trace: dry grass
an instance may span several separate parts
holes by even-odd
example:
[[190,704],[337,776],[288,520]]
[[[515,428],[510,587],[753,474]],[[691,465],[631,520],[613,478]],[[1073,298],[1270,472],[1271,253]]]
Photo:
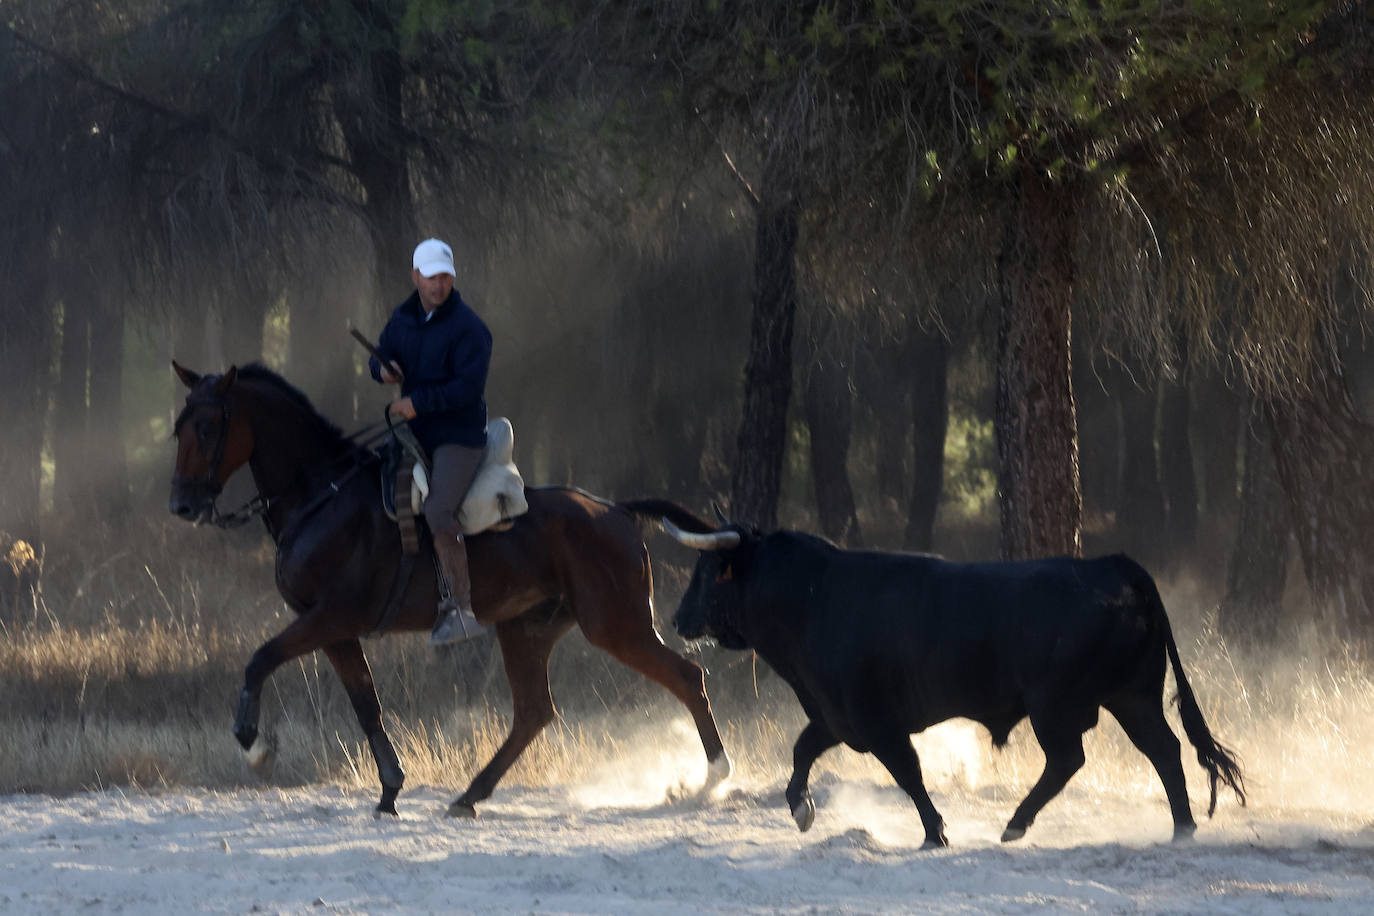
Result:
[[[286,624],[286,614],[270,594],[270,556],[219,542],[203,558],[168,549],[162,569],[119,554],[94,572],[63,578],[64,557],[50,556],[38,605],[8,625],[0,644],[1,717],[9,740],[0,745],[0,791],[64,792],[119,784],[147,789],[331,782],[375,787],[376,769],[333,672],[318,654],[286,665],[267,682],[261,722],[279,748],[271,772],[261,778],[249,771],[229,731],[243,666],[260,641]],[[1208,604],[1195,590],[1176,589],[1170,605],[1187,672],[1217,738],[1240,753],[1257,805],[1360,811],[1374,792],[1374,677],[1354,660],[1330,660],[1310,637],[1281,658],[1235,658],[1197,609]],[[604,787],[618,798],[654,798],[699,784],[706,770],[699,742],[684,710],[658,688],[572,635],[555,651],[550,682],[562,717],[531,746],[505,779],[510,784]],[[488,642],[436,654],[420,636],[402,636],[366,644],[388,724],[412,787],[427,784],[460,790],[504,740],[511,706],[498,655]],[[777,792],[789,772],[792,742],[803,724],[802,712],[784,683],[743,654],[703,649],[717,715],[741,783]],[[1043,760],[1027,725],[1017,728],[1007,749],[994,753],[982,728],[953,721],[914,738],[931,789],[1015,801],[1038,776]],[[1082,790],[1163,799],[1158,779],[1109,716],[1086,739],[1088,763],[1072,784]],[[837,748],[817,763],[814,780],[859,779],[890,786],[890,779],[873,758]],[[1189,753],[1184,753],[1194,800],[1205,805],[1206,780]],[[681,570],[663,570],[660,592],[682,587]],[[672,607],[677,595],[660,594],[660,607]]]

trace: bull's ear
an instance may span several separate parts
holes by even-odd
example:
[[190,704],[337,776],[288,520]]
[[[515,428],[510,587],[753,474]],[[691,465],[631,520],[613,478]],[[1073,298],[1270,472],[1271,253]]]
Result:
[[721,527],[726,527],[730,526],[731,522],[725,515],[718,502],[712,501],[712,507],[713,511],[717,518]]
[[179,380],[189,389],[193,389],[201,381],[202,376],[182,366],[174,360],[172,360],[172,367]]
[[215,384],[214,389],[215,395],[221,397],[225,395],[236,380],[237,370],[236,366],[231,366],[220,378]]

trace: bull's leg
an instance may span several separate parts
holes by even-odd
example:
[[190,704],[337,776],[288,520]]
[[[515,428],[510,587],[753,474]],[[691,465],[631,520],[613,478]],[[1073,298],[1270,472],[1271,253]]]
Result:
[[1003,843],[1021,838],[1045,805],[1062,790],[1069,780],[1082,766],[1085,761],[1082,743],[1082,732],[1075,725],[1047,722],[1032,715],[1032,725],[1046,758],[1045,768],[1041,776],[1014,813],[1001,837]]
[[826,726],[812,719],[798,736],[793,751],[793,772],[785,792],[785,796],[794,820],[801,831],[805,832],[811,827],[815,816],[815,806],[808,788],[809,773],[815,761],[826,751],[836,745],[838,741]]
[[333,643],[323,649],[343,684],[375,760],[382,789],[381,798],[375,810],[377,814],[397,815],[395,800],[404,782],[404,774],[397,755],[382,725],[380,704],[370,670],[358,639],[352,639]]
[[881,762],[916,805],[925,831],[925,840],[921,849],[927,849],[949,846],[944,831],[944,822],[930,798],[924,785],[918,756],[907,735],[899,733],[892,739],[886,738],[871,745],[871,751]]
[[306,617],[297,618],[280,633],[262,645],[254,654],[246,667],[233,729],[233,733],[245,752],[250,766],[259,771],[266,765],[271,752],[270,744],[258,735],[261,691],[266,680],[282,664],[321,647],[332,639],[324,634],[318,614],[312,614]]
[[1181,744],[1165,718],[1159,698],[1132,698],[1110,702],[1106,707],[1117,720],[1130,740],[1150,761],[1156,770],[1165,789],[1174,822],[1174,841],[1191,838],[1196,829],[1196,824],[1191,813],[1181,755]]
[[533,611],[525,616],[497,624],[497,633],[513,701],[513,719],[507,739],[460,797],[453,801],[447,810],[449,817],[476,817],[475,804],[488,798],[501,778],[538,733],[556,717],[548,682],[548,662],[553,645],[572,625],[567,619],[551,622],[532,619]]
[[622,629],[583,626],[584,633],[592,644],[606,651],[626,665],[666,688],[689,710],[698,731],[707,760],[708,770],[703,792],[708,792],[731,775],[733,765],[724,748],[711,708],[701,667],[675,653],[664,644],[653,627],[651,619],[646,616],[641,625]]

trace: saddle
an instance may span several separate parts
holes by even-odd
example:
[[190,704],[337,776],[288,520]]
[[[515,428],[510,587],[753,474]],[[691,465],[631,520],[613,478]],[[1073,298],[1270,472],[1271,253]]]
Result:
[[[466,536],[490,530],[508,530],[513,524],[513,519],[527,511],[523,480],[513,461],[513,427],[508,419],[501,417],[489,421],[487,428],[487,442],[479,467],[459,510],[458,520]],[[404,552],[410,554],[418,553],[419,537],[417,517],[422,515],[423,504],[429,490],[429,459],[405,423],[392,428],[392,436],[380,450],[383,503],[387,515],[398,524]]]

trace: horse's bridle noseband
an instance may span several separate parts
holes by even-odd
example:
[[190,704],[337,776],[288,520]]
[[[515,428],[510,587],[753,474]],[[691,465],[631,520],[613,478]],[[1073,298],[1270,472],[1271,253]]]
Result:
[[210,499],[210,522],[218,527],[227,529],[240,527],[266,512],[271,504],[271,500],[259,493],[242,506],[230,513],[220,513],[217,504],[217,498],[223,490],[218,478],[223,463],[230,426],[231,410],[229,399],[225,396],[196,397],[194,393],[187,398],[186,405],[188,409],[203,407],[218,408],[221,416],[221,429],[215,443],[211,461],[205,477],[201,483]]

